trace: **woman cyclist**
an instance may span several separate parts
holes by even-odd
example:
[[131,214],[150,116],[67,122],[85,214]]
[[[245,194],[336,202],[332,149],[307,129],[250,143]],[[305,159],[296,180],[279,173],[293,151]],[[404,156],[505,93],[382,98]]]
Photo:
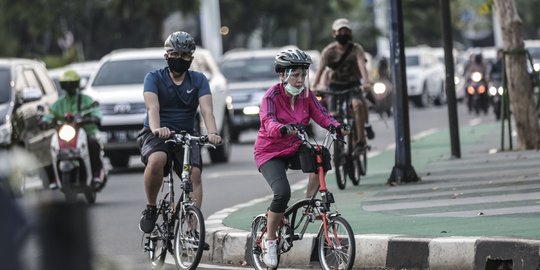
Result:
[[[335,126],[341,129],[341,125],[321,106],[311,91],[306,90],[304,86],[308,81],[306,77],[312,59],[304,52],[298,49],[287,49],[278,53],[275,58],[275,71],[279,74],[280,82],[268,89],[263,98],[260,110],[260,126],[254,148],[255,161],[258,168],[272,189],[274,196],[268,211],[267,238],[264,244],[266,250],[263,259],[265,264],[269,267],[277,267],[277,254],[276,231],[285,211],[291,195],[290,185],[286,173],[287,168],[301,169],[293,164],[299,164],[297,152],[301,145],[301,141],[295,136],[297,132],[294,124],[308,125],[311,118],[322,127]],[[315,193],[318,186],[318,176],[312,173],[309,178],[306,196],[310,196]],[[346,135],[350,132],[344,130],[341,135]]]

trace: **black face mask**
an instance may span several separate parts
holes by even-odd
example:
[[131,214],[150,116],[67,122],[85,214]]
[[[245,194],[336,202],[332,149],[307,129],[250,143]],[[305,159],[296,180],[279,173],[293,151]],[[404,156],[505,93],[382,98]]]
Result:
[[347,44],[351,39],[352,41],[352,36],[348,34],[339,34],[341,35],[336,35],[335,40],[342,45],[343,45]]
[[71,81],[69,82],[62,82],[60,83],[61,87],[68,95],[72,96],[76,94],[79,87],[79,81]]
[[180,58],[168,58],[167,61],[170,70],[171,70],[174,72],[182,74],[189,69],[190,65],[191,65],[192,61],[187,61]]

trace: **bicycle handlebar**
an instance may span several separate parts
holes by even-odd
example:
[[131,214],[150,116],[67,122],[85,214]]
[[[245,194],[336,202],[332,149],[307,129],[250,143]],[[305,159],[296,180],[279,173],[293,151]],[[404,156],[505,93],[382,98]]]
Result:
[[343,90],[338,91],[320,90],[312,90],[312,92],[316,95],[334,95],[334,96],[338,95],[342,95],[347,94],[353,92],[360,92],[361,90],[361,86],[357,86],[357,87],[348,88]]
[[[185,144],[189,141],[194,141],[199,144],[204,146],[208,146],[214,148],[215,150],[216,146],[208,141],[208,135],[196,136],[190,134],[185,131],[181,131],[178,135],[175,131],[171,131],[171,136],[165,140],[166,143]],[[153,132],[156,137],[159,133],[155,131]],[[221,142],[217,144],[218,145],[222,144],[221,143]]]
[[[331,137],[333,141],[339,141],[343,143],[345,143],[346,142],[342,139],[343,137],[341,131],[343,129],[349,129],[351,128],[347,125],[341,126],[336,127],[332,125],[330,125],[326,128],[328,132],[325,139],[323,143],[324,146],[326,146],[328,137]],[[297,137],[303,142],[307,143],[312,144],[309,140],[310,135],[308,134],[306,125],[301,124],[291,124],[291,126],[295,128],[297,131]]]

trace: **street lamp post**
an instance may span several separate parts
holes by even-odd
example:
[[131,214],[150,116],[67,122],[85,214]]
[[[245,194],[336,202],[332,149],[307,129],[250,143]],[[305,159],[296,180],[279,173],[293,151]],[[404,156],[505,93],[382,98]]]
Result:
[[388,180],[388,184],[393,185],[410,182],[416,182],[420,180],[415,171],[411,163],[410,131],[409,122],[408,99],[405,69],[404,40],[403,42],[403,25],[402,4],[400,0],[390,0],[391,26],[391,40],[390,42],[391,60],[393,72],[393,83],[395,87],[395,99],[394,122],[396,138],[395,163],[390,176]]

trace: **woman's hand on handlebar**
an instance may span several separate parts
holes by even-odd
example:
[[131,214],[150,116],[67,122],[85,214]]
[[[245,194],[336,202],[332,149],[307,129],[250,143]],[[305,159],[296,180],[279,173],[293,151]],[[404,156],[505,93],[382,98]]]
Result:
[[169,128],[165,127],[161,127],[156,129],[153,131],[153,134],[162,139],[166,139],[170,138],[171,134],[172,134]]
[[283,125],[280,129],[280,133],[282,136],[285,135],[296,135],[298,131],[295,125],[289,124],[285,125]]

